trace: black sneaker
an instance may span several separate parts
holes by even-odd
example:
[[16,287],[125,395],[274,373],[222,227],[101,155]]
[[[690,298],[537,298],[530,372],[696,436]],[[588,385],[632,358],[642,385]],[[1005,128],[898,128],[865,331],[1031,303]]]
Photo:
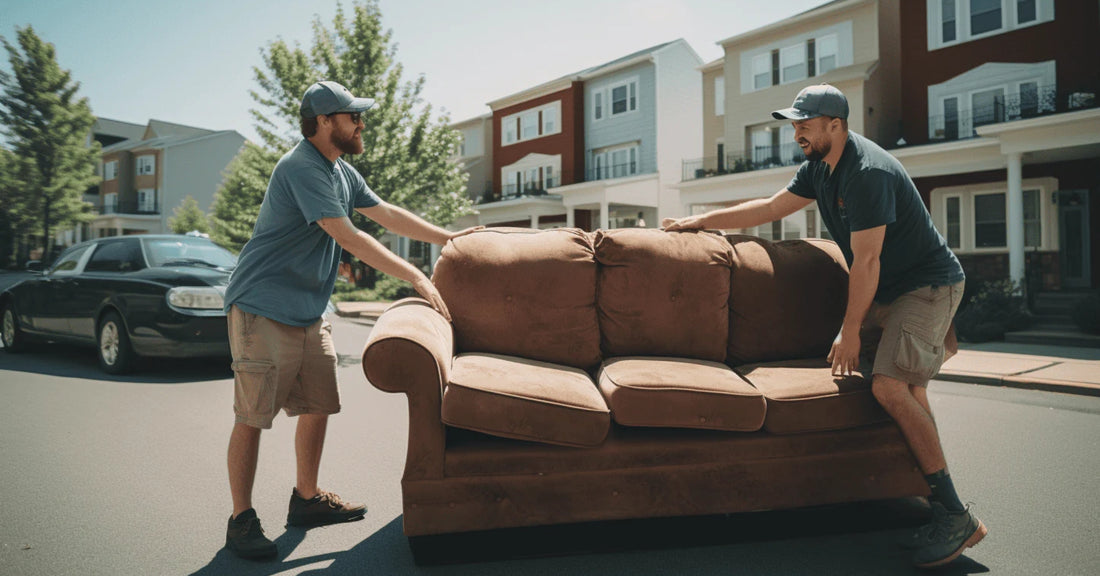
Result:
[[907,550],[915,550],[924,546],[930,543],[929,536],[930,538],[934,525],[933,523],[928,523],[911,529],[904,533],[896,541],[898,546]]
[[367,510],[365,504],[349,503],[343,502],[340,497],[333,493],[322,491],[312,498],[307,500],[301,497],[295,487],[292,492],[287,519],[287,524],[293,526],[318,526],[351,521],[363,518]]
[[254,509],[250,508],[237,516],[229,518],[226,539],[226,547],[238,556],[247,559],[260,559],[273,558],[277,553],[276,544],[264,536],[264,532]]
[[932,502],[933,519],[930,532],[924,545],[915,552],[913,562],[918,568],[933,568],[949,563],[962,554],[965,549],[976,545],[984,538],[988,531],[981,521],[967,509],[959,512],[947,511],[939,502]]

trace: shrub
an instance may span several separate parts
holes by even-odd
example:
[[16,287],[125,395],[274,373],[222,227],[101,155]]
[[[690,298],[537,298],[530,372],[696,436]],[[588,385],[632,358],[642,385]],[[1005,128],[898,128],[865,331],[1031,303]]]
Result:
[[1081,300],[1073,307],[1073,317],[1079,328],[1086,333],[1096,334],[1100,334],[1100,292],[1094,292]]
[[335,302],[354,301],[391,301],[418,295],[412,285],[399,279],[384,275],[380,275],[372,288],[361,288],[351,283],[337,281],[331,301]]
[[1003,339],[1005,332],[1024,329],[1031,324],[1031,315],[1026,308],[1026,299],[1021,286],[1008,279],[986,282],[980,286],[966,304],[958,312],[955,318],[956,331],[959,339],[968,342],[981,342]]

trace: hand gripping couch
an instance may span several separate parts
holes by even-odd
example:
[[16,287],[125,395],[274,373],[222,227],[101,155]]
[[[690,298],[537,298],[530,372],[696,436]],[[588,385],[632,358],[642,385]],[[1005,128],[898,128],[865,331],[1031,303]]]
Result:
[[718,514],[927,495],[929,490],[898,428],[879,407],[865,378],[833,378],[825,358],[842,321],[847,295],[847,268],[835,242],[814,239],[773,242],[747,236],[634,229],[608,231],[489,229],[458,238],[444,246],[432,278],[453,314],[451,325],[419,298],[399,301],[380,316],[365,346],[362,363],[367,380],[382,391],[406,393],[410,410],[407,457],[402,484],[405,535],[411,536],[614,519]]

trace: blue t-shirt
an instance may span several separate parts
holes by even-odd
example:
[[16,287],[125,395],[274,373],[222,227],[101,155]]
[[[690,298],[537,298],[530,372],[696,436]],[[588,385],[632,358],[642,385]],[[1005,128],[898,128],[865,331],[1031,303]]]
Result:
[[225,311],[235,304],[244,311],[294,326],[309,326],[321,317],[332,294],[342,251],[339,245],[315,222],[323,218],[350,216],[355,208],[365,208],[379,205],[381,201],[369,188],[360,174],[342,158],[332,163],[308,140],[303,140],[281,158],[274,169],[258,215],[253,234],[242,250],[225,295]]
[[923,286],[940,286],[954,284],[964,279],[963,269],[934,225],[914,184],[898,160],[873,142],[854,132],[849,132],[849,137],[835,169],[831,173],[825,161],[805,161],[786,189],[799,196],[815,200],[825,225],[841,249],[850,267],[853,260],[850,241],[851,233],[886,225],[880,260],[880,275],[875,300],[884,304],[891,302],[902,294]]

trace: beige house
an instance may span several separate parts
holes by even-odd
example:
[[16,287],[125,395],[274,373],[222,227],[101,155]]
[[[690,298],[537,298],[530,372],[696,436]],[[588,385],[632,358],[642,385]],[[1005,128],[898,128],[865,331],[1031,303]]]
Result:
[[[684,159],[680,193],[685,215],[771,195],[786,186],[805,157],[793,140],[793,128],[789,122],[772,119],[771,111],[788,106],[802,87],[826,82],[843,90],[850,102],[849,128],[880,143],[896,141],[900,136],[900,25],[897,1],[861,0],[837,0],[790,18],[719,42],[725,52],[722,58],[699,67],[703,78],[704,157]],[[827,236],[813,205],[779,222],[744,231],[772,239]]]

